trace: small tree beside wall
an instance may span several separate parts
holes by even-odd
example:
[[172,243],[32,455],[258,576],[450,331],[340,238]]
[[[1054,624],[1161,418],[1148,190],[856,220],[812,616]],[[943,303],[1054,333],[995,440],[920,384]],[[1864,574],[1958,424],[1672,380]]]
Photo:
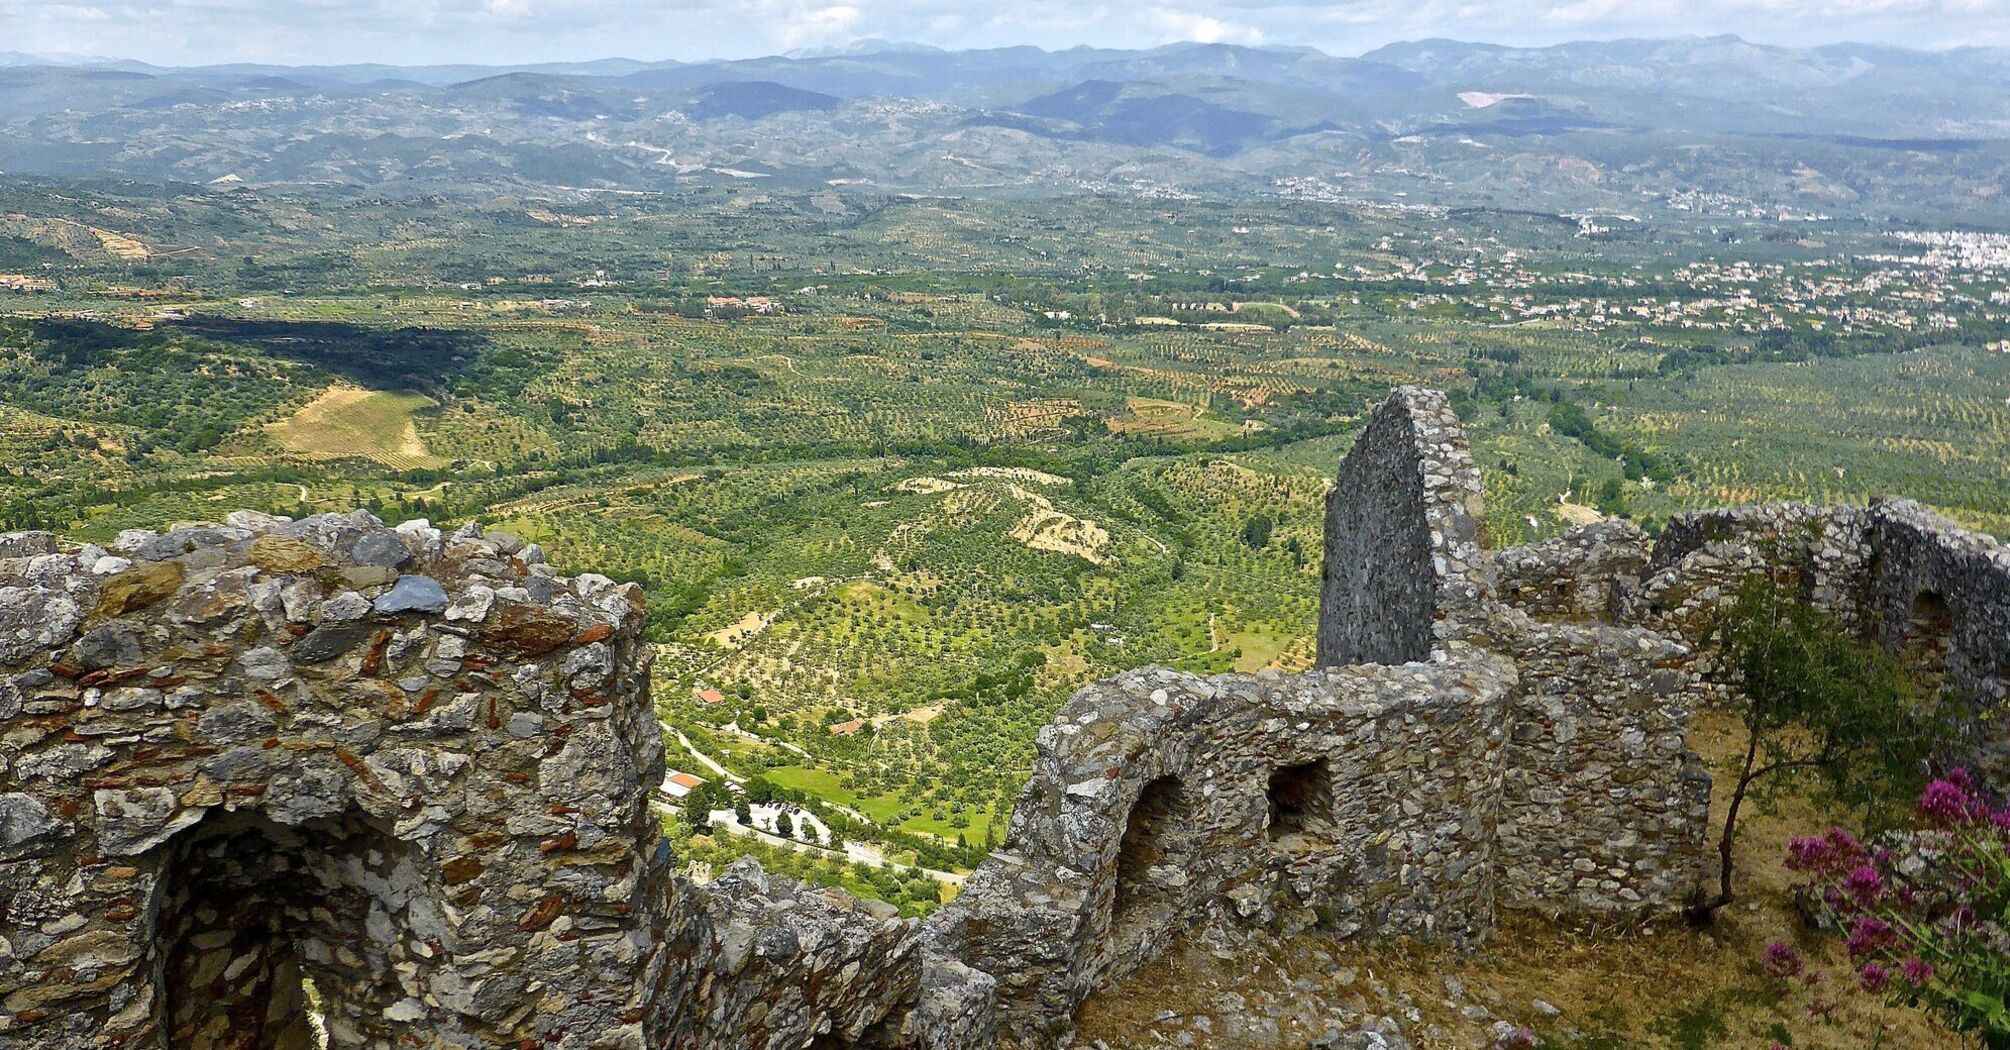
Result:
[[1733,703],[1745,740],[1718,843],[1719,875],[1715,894],[1700,890],[1689,914],[1701,922],[1735,899],[1734,851],[1740,818],[1748,805],[1792,783],[1813,787],[1824,800],[1861,812],[1870,824],[1891,819],[1894,801],[1912,795],[1925,780],[1934,735],[1924,692],[1898,660],[1853,636],[1836,620],[1770,579],[1754,576],[1714,618],[1702,642],[1713,658],[1714,675],[1733,688]]

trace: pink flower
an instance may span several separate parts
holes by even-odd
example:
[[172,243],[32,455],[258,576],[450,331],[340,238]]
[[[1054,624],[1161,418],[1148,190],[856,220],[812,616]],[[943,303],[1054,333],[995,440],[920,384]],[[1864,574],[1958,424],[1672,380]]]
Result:
[[1867,905],[1876,901],[1882,894],[1884,887],[1883,877],[1874,866],[1866,864],[1855,867],[1844,877],[1844,886],[1859,905]]
[[1968,792],[1964,786],[1948,779],[1938,779],[1930,782],[1919,799],[1918,806],[1920,813],[1936,823],[1951,824],[1965,821],[1970,817],[1971,800]]
[[1887,923],[1875,917],[1865,916],[1857,920],[1846,943],[1849,953],[1853,958],[1870,955],[1889,947],[1895,940],[1895,933]]
[[1805,960],[1801,952],[1784,942],[1775,940],[1765,949],[1763,966],[1767,973],[1778,978],[1788,978],[1800,974],[1804,968]]
[[1908,984],[1916,988],[1921,987],[1933,978],[1936,972],[1933,966],[1913,956],[1903,961],[1900,968],[1903,975]]
[[1890,982],[1890,972],[1883,966],[1875,961],[1863,965],[1858,972],[1859,984],[1863,991],[1873,993],[1882,991]]
[[1790,838],[1788,845],[1788,855],[1785,862],[1788,869],[1797,871],[1818,868],[1827,854],[1827,845],[1821,837],[1797,837]]

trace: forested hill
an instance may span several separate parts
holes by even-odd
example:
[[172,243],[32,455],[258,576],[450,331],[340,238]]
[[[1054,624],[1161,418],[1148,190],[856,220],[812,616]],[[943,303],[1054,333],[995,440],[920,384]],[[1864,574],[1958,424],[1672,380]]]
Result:
[[1193,193],[1270,194],[1450,205],[1541,203],[1561,209],[1653,209],[1720,193],[1775,211],[1880,216],[1961,208],[1986,221],[2010,222],[2002,188],[2010,171],[2010,50],[1971,48],[1928,54],[1860,44],[1794,50],[1720,37],[1578,43],[1530,50],[1436,40],[1391,45],[1355,58],[1293,49],[1184,44],[1142,51],[1016,47],[955,52],[869,43],[839,52],[695,63],[612,61],[520,67],[256,66],[37,65],[32,55],[0,58],[0,168],[17,174],[120,175],[229,186],[337,184],[422,192],[491,191],[506,187],[668,189],[708,183],[997,195],[1114,192],[1150,197]]

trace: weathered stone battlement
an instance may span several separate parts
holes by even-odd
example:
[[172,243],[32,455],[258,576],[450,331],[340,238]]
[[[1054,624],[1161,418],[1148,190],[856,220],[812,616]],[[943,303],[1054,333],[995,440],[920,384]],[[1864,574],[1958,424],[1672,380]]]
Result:
[[711,888],[675,881],[646,790],[662,778],[661,730],[649,701],[642,595],[634,586],[554,573],[536,548],[499,534],[441,533],[419,521],[388,529],[364,513],[286,521],[239,512],[220,525],[123,535],[108,548],[66,545],[43,533],[0,539],[0,994],[0,1042],[21,1047],[308,1047],[301,987],[312,983],[331,1047],[493,1047],[798,1046],[820,1031],[853,1037],[921,994],[917,930],[882,906],[736,869]]
[[1341,466],[1329,513],[1319,670],[1200,678],[1149,668],[1085,687],[1044,730],[1005,845],[973,874],[962,897],[920,924],[881,905],[771,877],[745,861],[703,887],[679,878],[646,796],[663,771],[639,591],[596,576],[561,577],[517,539],[344,514],[290,521],[248,513],[91,547],[36,533],[0,536],[0,1043],[10,1047],[289,1050],[309,1046],[316,1017],[333,1048],[934,1048],[1051,1045],[1088,995],[1136,968],[1197,923],[1258,923],[1467,945],[1486,937],[1503,907],[1563,916],[1648,915],[1678,906],[1698,879],[1709,784],[1686,739],[1700,693],[1687,637],[1750,571],[1779,575],[1970,698],[1974,749],[2005,754],[2005,668],[2010,659],[2010,551],[1900,501],[1859,508],[1751,508],[1679,517],[1654,544],[1628,525],[1602,525],[1526,549],[1484,551],[1479,477],[1442,395],[1396,391]]

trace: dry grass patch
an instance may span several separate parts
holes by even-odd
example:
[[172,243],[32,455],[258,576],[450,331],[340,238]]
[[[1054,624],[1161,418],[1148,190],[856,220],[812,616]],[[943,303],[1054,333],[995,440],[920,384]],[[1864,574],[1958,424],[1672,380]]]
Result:
[[778,614],[778,610],[771,612],[751,612],[724,628],[708,633],[705,637],[723,648],[738,649],[766,629]]
[[375,391],[337,383],[286,419],[264,428],[276,443],[291,452],[312,458],[364,457],[398,470],[438,467],[446,462],[430,454],[418,432],[413,413],[436,406],[433,400],[420,394]]

